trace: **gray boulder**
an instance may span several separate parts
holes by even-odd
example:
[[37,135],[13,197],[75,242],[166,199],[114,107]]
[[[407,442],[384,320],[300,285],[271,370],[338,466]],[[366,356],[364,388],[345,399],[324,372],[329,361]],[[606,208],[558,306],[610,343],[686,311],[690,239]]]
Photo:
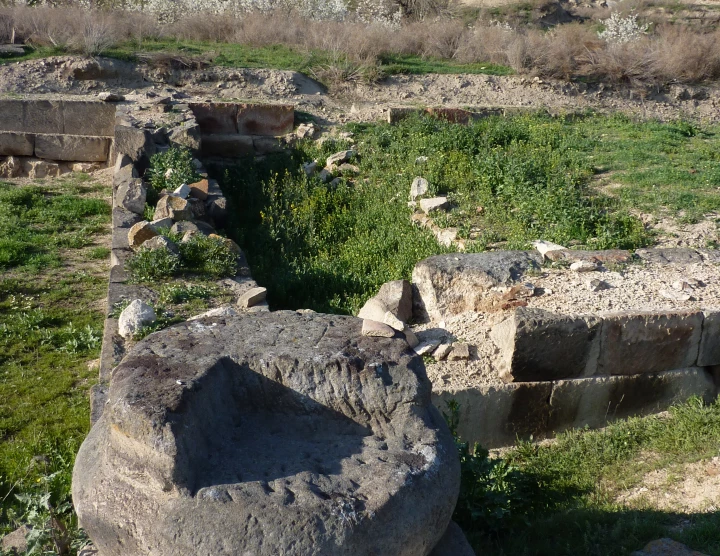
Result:
[[413,297],[413,314],[416,319],[438,321],[443,320],[446,315],[452,315],[479,310],[488,295],[490,288],[503,285],[507,286],[519,281],[528,270],[538,268],[542,263],[542,255],[534,251],[498,251],[492,252],[465,254],[458,253],[433,256],[417,263],[413,271],[412,280],[415,289]]
[[115,199],[116,207],[121,207],[136,214],[143,214],[145,207],[147,191],[147,187],[141,179],[131,179],[122,183],[118,188],[115,195]]
[[118,331],[121,336],[126,339],[130,338],[144,326],[151,324],[156,321],[156,315],[152,307],[145,303],[140,299],[136,299],[131,302],[120,314],[118,322]]
[[283,311],[230,317],[214,317],[180,324],[154,334],[135,346],[113,372],[105,410],[78,452],[73,477],[73,502],[81,523],[103,556],[238,555],[419,556],[428,554],[446,532],[459,490],[459,467],[455,445],[439,412],[430,403],[431,386],[420,358],[412,354],[403,338],[370,338],[362,336],[360,318]]

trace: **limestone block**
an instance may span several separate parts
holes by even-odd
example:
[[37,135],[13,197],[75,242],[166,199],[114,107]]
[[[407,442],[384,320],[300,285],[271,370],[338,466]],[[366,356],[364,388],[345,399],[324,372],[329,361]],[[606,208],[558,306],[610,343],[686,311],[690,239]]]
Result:
[[0,132],[0,156],[32,156],[34,152],[34,135],[25,133],[9,132]]
[[237,119],[238,108],[237,104],[227,103],[190,103],[190,108],[203,134],[238,134]]
[[624,376],[596,377],[579,380],[566,380],[555,382],[550,400],[551,412],[549,431],[558,432],[571,428],[581,428],[585,426],[596,428],[604,426],[610,421],[635,415],[642,415],[662,411],[674,404],[696,395],[708,401],[713,400],[715,393],[715,386],[709,373],[699,367],[690,369]]
[[258,304],[265,300],[267,295],[267,289],[263,287],[255,287],[242,294],[236,303],[242,308],[248,308]]
[[[115,133],[115,115],[116,109],[114,105],[100,101],[61,101],[61,106],[63,117],[63,133],[69,135],[104,137],[113,137]],[[45,133],[54,133],[49,130]]]
[[559,315],[543,310],[522,308],[516,308],[511,317],[497,325],[491,330],[490,337],[500,350],[499,368],[501,378],[507,382],[529,382],[553,380],[593,375],[596,371],[600,345],[601,320],[597,317],[577,315]]
[[131,302],[121,313],[119,317],[118,326],[119,333],[123,338],[127,339],[131,338],[136,333],[144,326],[151,324],[156,320],[156,314],[152,307],[145,303],[140,299],[136,299]]
[[138,163],[143,167],[149,167],[149,158],[156,153],[156,145],[153,139],[152,133],[148,130],[135,128],[130,126],[116,125],[114,131],[114,140],[113,151],[115,157],[125,155]]
[[203,134],[201,144],[202,144],[201,151],[204,156],[214,156],[226,158],[232,158],[255,154],[253,138],[249,136],[235,135],[222,135],[218,134],[212,135],[207,135]]
[[140,247],[144,242],[158,235],[157,231],[152,224],[146,221],[142,221],[132,226],[129,230],[127,236],[129,247],[136,249]]
[[720,365],[720,310],[709,310],[704,312],[704,317],[697,366],[713,366]]
[[413,313],[415,318],[421,321],[432,320],[438,322],[449,316],[480,309],[491,287],[499,286],[509,286],[520,280],[527,270],[539,268],[543,258],[537,251],[497,251],[482,253],[459,253],[433,256],[417,263],[412,274],[413,292]]
[[61,101],[41,100],[27,100],[1,99],[0,104],[0,131],[12,131],[30,133],[40,133],[61,134],[65,133],[64,129],[63,116]]
[[601,345],[598,363],[598,374],[625,375],[680,369],[694,366],[697,362],[702,331],[703,313],[698,311],[684,312],[625,312],[604,314],[601,335]]
[[191,121],[182,123],[182,124],[171,129],[168,135],[169,144],[186,147],[194,151],[197,151],[201,149],[201,137],[200,126],[193,120]]
[[237,115],[237,132],[242,135],[252,135],[281,136],[292,132],[294,124],[294,107],[290,105],[268,104],[239,104]]
[[442,210],[446,210],[449,205],[447,197],[441,196],[439,197],[429,198],[425,199],[421,199],[419,203],[421,209],[424,213],[428,214],[433,211]]
[[171,218],[175,221],[191,220],[192,214],[188,201],[179,197],[171,195],[166,195],[161,197],[157,204],[156,210],[154,215],[154,219]]
[[111,139],[103,137],[92,137],[68,135],[53,135],[37,134],[35,140],[35,156],[42,158],[56,160],[102,162],[108,160]]
[[392,338],[395,334],[395,330],[391,327],[381,322],[363,318],[362,335],[370,337],[379,337]]
[[250,554],[264,556],[281,554],[411,556],[429,553],[447,531],[459,491],[459,466],[456,447],[439,412],[430,405],[431,387],[419,358],[411,354],[403,338],[367,338],[361,335],[359,318],[283,311],[185,322],[155,333],[136,345],[113,372],[104,413],[84,441],[75,462],[71,495],[81,524],[103,556],[174,556],[180,554]]

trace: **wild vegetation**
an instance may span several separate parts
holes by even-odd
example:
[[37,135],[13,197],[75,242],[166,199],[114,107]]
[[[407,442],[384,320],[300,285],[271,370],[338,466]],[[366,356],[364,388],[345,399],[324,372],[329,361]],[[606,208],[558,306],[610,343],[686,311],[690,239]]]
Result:
[[34,554],[62,553],[83,543],[84,536],[77,528],[69,497],[72,466],[75,454],[89,427],[88,390],[95,380],[97,370],[88,368],[88,362],[99,355],[104,315],[102,302],[107,286],[107,267],[99,261],[109,258],[109,250],[98,243],[109,236],[109,189],[84,176],[45,183],[40,181],[26,187],[0,182],[0,536],[23,523],[29,523],[35,528],[29,539]]
[[375,80],[392,73],[437,72],[515,73],[647,88],[676,83],[697,83],[720,78],[720,21],[710,5],[705,6],[702,19],[696,16],[693,5],[655,0],[623,0],[611,10],[598,4],[572,6],[551,0],[511,3],[500,7],[480,8],[440,1],[368,0],[350,3],[307,0],[209,0],[202,2],[155,0],[148,2],[34,2],[26,3],[7,0],[0,3],[0,43],[12,41],[27,45],[27,57],[74,52],[96,55],[104,54],[154,63],[167,63],[169,55],[181,68],[213,64],[237,67],[269,67],[300,70],[335,86],[345,81]]

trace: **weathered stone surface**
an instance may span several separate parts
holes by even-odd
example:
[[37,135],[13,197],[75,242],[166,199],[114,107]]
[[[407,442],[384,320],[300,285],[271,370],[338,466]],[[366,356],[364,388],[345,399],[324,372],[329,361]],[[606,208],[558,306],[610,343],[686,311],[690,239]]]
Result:
[[461,528],[453,521],[451,521],[445,533],[433,550],[431,551],[429,556],[475,556],[475,553],[466,538]]
[[500,349],[500,359],[499,364],[502,379],[507,382],[532,382],[595,375],[600,344],[601,319],[590,316],[558,315],[547,311],[522,307],[516,309],[510,317],[493,328],[490,334],[492,340]]
[[547,431],[559,432],[571,428],[581,428],[585,426],[596,428],[604,426],[610,421],[636,415],[650,414],[665,410],[673,404],[684,401],[693,396],[698,396],[707,401],[713,400],[715,396],[715,386],[709,373],[699,367],[691,369],[623,376],[595,377],[579,380],[564,380],[554,383],[550,401],[551,415]]
[[447,197],[441,196],[439,197],[429,198],[420,200],[419,205],[421,209],[424,213],[428,214],[433,211],[439,210],[443,210],[447,209],[449,205]]
[[144,326],[151,324],[156,321],[156,314],[152,307],[139,299],[135,299],[121,312],[118,322],[118,331],[121,336],[126,339],[130,338]]
[[175,223],[171,225],[170,232],[173,234],[181,234],[183,235],[189,232],[200,233],[198,226],[194,222],[190,221],[181,221]]
[[[145,221],[141,221],[131,227],[127,234],[127,242],[128,246],[134,249],[138,248],[146,241],[158,235],[158,234],[154,226],[149,222]],[[113,234],[116,235],[123,235],[121,234]]]
[[192,197],[187,198],[191,213],[193,219],[200,219],[204,218],[206,214],[205,203],[199,199]]
[[447,356],[448,361],[468,360],[470,357],[470,348],[469,344],[462,342],[464,343],[457,343],[453,344],[452,349]]
[[144,168],[149,167],[149,158],[156,153],[156,145],[150,130],[140,129],[134,127],[119,125],[115,127],[113,150],[116,156],[126,155],[134,161],[136,161]]
[[702,328],[702,333],[699,350],[697,365],[702,367],[720,365],[720,310],[708,310],[704,312],[704,318]]
[[390,326],[382,322],[369,319],[363,319],[362,334],[369,337],[380,337],[391,338],[395,336],[395,330]]
[[259,136],[253,136],[253,146],[254,150],[257,155],[262,155],[281,152],[285,149],[286,144],[283,143],[281,139],[273,137]]
[[194,120],[184,123],[171,129],[168,135],[168,139],[171,144],[186,147],[194,151],[200,150],[202,141],[200,127]]
[[356,151],[352,150],[345,150],[336,153],[330,156],[326,160],[326,168],[332,169],[333,166],[341,164],[350,161],[356,155]]
[[190,190],[190,195],[195,198],[202,200],[206,200],[208,196],[209,190],[209,182],[206,178],[195,183],[189,184]]
[[213,308],[201,314],[192,317],[186,320],[193,321],[206,318],[226,317],[230,317],[239,315],[238,311],[231,306],[223,306],[221,307]]
[[[397,280],[383,284],[377,294],[368,300],[358,313],[358,317],[383,322],[390,325],[399,330],[403,330],[403,325],[409,321],[412,315],[412,288],[410,283],[405,280]],[[385,313],[390,312],[401,324],[397,324],[394,319],[392,322],[386,322]]]
[[36,134],[35,139],[35,155],[41,158],[56,160],[101,162],[108,161],[111,140],[106,137],[97,137],[70,135],[54,135]]
[[267,289],[263,287],[255,287],[242,294],[239,298],[237,302],[238,306],[242,308],[248,308],[258,304],[265,300],[267,295]]
[[588,260],[580,260],[572,263],[570,266],[570,270],[578,273],[591,272],[599,270],[599,264],[596,262]]
[[459,469],[455,446],[439,412],[429,405],[431,388],[420,359],[412,355],[403,339],[363,338],[359,318],[279,312],[238,317],[203,319],[159,331],[137,345],[114,371],[105,411],[83,444],[76,459],[73,481],[73,501],[82,526],[104,556],[202,554],[297,554],[323,556],[413,556],[429,553],[446,532],[459,490]]
[[22,174],[23,170],[23,164],[20,158],[13,156],[9,156],[3,160],[0,158],[0,177],[4,177],[9,178],[18,177]]
[[115,199],[116,207],[120,207],[139,215],[143,214],[145,207],[147,191],[147,187],[141,179],[132,179],[119,186],[115,194]]
[[166,238],[160,235],[157,235],[145,241],[142,245],[142,249],[148,249],[152,250],[161,249],[165,250],[175,255],[179,255],[179,249],[177,245],[173,242]]
[[61,175],[61,168],[59,164],[47,160],[43,160],[35,158],[26,158],[22,160],[22,173],[31,178],[36,178],[55,177]]
[[121,102],[125,101],[125,97],[121,94],[113,92],[106,91],[97,94],[98,100],[105,102]]
[[3,551],[7,551],[11,554],[26,554],[27,546],[26,535],[32,530],[28,525],[24,525],[2,537],[2,541],[0,543],[0,547]]
[[112,213],[112,222],[113,228],[129,228],[141,221],[142,221],[142,217],[139,215],[121,207],[114,207]]
[[153,219],[152,224],[157,230],[164,228],[171,229],[174,224],[172,218],[166,217],[163,218]]
[[632,260],[632,255],[629,251],[623,250],[599,250],[593,251],[565,249],[549,250],[545,253],[545,257],[553,262],[564,261],[572,263],[584,261],[603,264],[612,263],[625,263]]
[[413,181],[411,185],[409,197],[410,201],[415,201],[419,197],[426,194],[429,190],[429,185],[428,181],[424,178],[420,177],[416,177]]
[[292,132],[294,124],[294,107],[290,105],[268,104],[239,104],[237,115],[237,132],[242,135],[282,136]]
[[60,134],[65,133],[63,117],[62,102],[55,100],[34,100],[0,99],[0,131],[12,131],[30,133],[55,133]]
[[449,353],[452,351],[453,347],[451,343],[442,343],[436,348],[432,354],[433,358],[437,361],[441,361],[445,360]]
[[720,264],[720,250],[716,249],[698,249],[698,251],[702,257],[704,261],[716,264]]
[[642,259],[652,263],[661,264],[690,264],[702,262],[702,258],[698,252],[692,249],[684,248],[651,248],[647,249],[639,249],[634,253]]
[[238,108],[237,104],[227,103],[190,103],[190,108],[203,134],[237,134],[237,118]]
[[32,156],[34,152],[34,135],[26,133],[10,132],[0,132],[0,156]]
[[161,197],[157,204],[154,219],[167,218],[171,218],[175,221],[191,220],[192,216],[192,212],[187,200],[171,195],[166,195]]
[[[96,101],[62,101],[63,127],[62,133],[69,135],[108,137],[114,136],[115,128],[115,106],[108,103]],[[49,130],[44,133],[55,133]]]
[[416,334],[410,328],[406,326],[406,328],[402,331],[410,348],[414,348],[420,343],[418,338]]
[[182,184],[174,190],[172,194],[183,199],[187,199],[190,193],[190,187],[186,184]]
[[233,158],[242,156],[255,154],[254,146],[252,137],[244,135],[216,134],[203,134],[201,151],[204,156],[212,156],[228,158]]
[[704,554],[693,550],[685,545],[668,538],[662,538],[648,543],[642,550],[633,552],[630,556],[705,556]]
[[474,311],[480,307],[490,288],[502,285],[510,285],[519,280],[527,270],[538,268],[542,261],[542,256],[534,251],[499,251],[473,254],[451,254],[434,256],[417,263],[413,271],[412,280],[414,288],[413,312],[416,319],[440,321],[447,315],[453,315],[468,311]]
[[626,312],[603,314],[600,354],[598,361],[598,374],[623,375],[681,369],[693,366],[697,363],[703,320],[703,313],[698,311],[672,313],[641,312],[637,313]]

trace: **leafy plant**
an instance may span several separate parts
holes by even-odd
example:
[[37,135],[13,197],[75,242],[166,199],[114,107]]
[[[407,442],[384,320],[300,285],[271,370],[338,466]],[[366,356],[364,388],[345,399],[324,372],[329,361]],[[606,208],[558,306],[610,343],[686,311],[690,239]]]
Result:
[[197,182],[201,177],[197,172],[194,166],[192,158],[192,154],[189,149],[172,146],[166,151],[157,153],[151,157],[148,173],[149,181],[155,191],[157,192],[163,189],[173,190],[185,183],[186,184]]
[[141,249],[126,261],[126,267],[132,279],[138,282],[149,282],[170,277],[181,271],[181,264],[180,257],[172,253],[165,249]]
[[161,287],[159,294],[159,302],[166,304],[179,304],[194,299],[206,299],[210,297],[212,293],[210,289],[206,286],[191,284],[166,284]]

